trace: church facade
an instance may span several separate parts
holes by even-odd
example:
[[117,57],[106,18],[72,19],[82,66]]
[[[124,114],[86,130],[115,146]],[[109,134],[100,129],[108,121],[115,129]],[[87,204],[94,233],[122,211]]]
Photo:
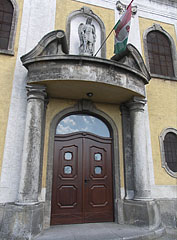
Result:
[[124,13],[129,3],[128,1],[103,0],[44,0],[0,0],[0,79],[1,83],[0,96],[1,111],[0,162],[0,238],[5,239],[31,239],[52,225],[84,223],[111,222],[145,227],[164,233],[166,227],[176,228],[177,224],[177,49],[177,1],[165,0],[134,0],[132,4],[132,13],[128,44],[125,51],[114,56],[114,36],[113,32],[104,44],[105,39],[113,29],[117,21]]

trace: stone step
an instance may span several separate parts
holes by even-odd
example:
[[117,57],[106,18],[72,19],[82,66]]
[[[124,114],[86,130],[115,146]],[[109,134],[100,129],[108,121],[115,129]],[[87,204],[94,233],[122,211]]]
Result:
[[172,240],[177,239],[177,238],[166,238],[165,233],[165,228],[161,227],[155,230],[149,230],[148,228],[142,227],[138,227],[127,225],[121,225],[114,223],[91,223],[87,224],[81,224],[65,225],[61,225],[53,226],[46,230],[41,234],[33,239],[38,240],[91,240],[89,239],[96,240],[141,240],[145,239],[148,240],[155,239]]

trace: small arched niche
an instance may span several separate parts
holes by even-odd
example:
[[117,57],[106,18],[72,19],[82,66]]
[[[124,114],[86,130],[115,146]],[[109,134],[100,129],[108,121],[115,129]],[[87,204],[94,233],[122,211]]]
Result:
[[[69,48],[69,54],[74,55],[79,55],[79,51],[80,41],[79,34],[78,32],[80,24],[86,24],[88,17],[92,19],[92,25],[94,26],[95,30],[96,39],[95,40],[93,56],[100,47],[106,36],[105,31],[105,27],[103,21],[95,14],[93,12],[90,8],[84,6],[79,10],[77,10],[73,12],[69,15],[67,19],[66,32]],[[104,45],[97,55],[97,57],[106,58],[106,44],[104,44]]]

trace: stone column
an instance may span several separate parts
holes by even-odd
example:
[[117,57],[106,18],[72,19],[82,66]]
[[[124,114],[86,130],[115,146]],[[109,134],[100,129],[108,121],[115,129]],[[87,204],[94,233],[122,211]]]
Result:
[[145,129],[144,112],[144,107],[147,101],[143,98],[138,97],[134,97],[127,105],[128,106],[130,111],[131,127],[132,140],[133,160],[134,179],[134,183],[135,191],[134,200],[147,200],[151,198],[151,195],[149,183],[149,173],[147,161],[146,146],[146,133]]
[[132,153],[132,144],[131,133],[131,129],[130,112],[128,108],[125,104],[122,104],[120,110],[121,108],[122,122],[122,126],[123,142],[123,146],[124,164],[124,170],[125,178],[124,176],[125,186],[125,199],[133,199],[134,197],[134,174],[133,170]]
[[25,131],[22,160],[21,175],[19,190],[18,199],[17,204],[34,204],[38,202],[38,191],[40,183],[39,184],[40,161],[42,152],[43,144],[42,138],[44,129],[43,129],[45,117],[45,110],[46,88],[40,85],[27,85],[27,109],[26,120]]

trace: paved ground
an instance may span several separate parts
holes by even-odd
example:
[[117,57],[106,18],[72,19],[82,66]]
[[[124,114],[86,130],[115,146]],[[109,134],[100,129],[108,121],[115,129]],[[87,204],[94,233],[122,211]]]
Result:
[[158,239],[162,240],[177,240],[177,229],[172,229],[168,228],[166,229],[167,235]]
[[39,236],[34,239],[37,240],[91,240],[141,240],[145,239],[148,240],[152,239],[165,240],[177,240],[177,230],[167,229],[168,234],[164,236],[164,232],[165,232],[164,228],[161,228],[155,231],[150,231],[146,228],[143,228],[125,225],[120,225],[113,223],[96,223],[92,224],[83,224],[67,225],[63,225],[53,226],[49,229],[45,231]]

